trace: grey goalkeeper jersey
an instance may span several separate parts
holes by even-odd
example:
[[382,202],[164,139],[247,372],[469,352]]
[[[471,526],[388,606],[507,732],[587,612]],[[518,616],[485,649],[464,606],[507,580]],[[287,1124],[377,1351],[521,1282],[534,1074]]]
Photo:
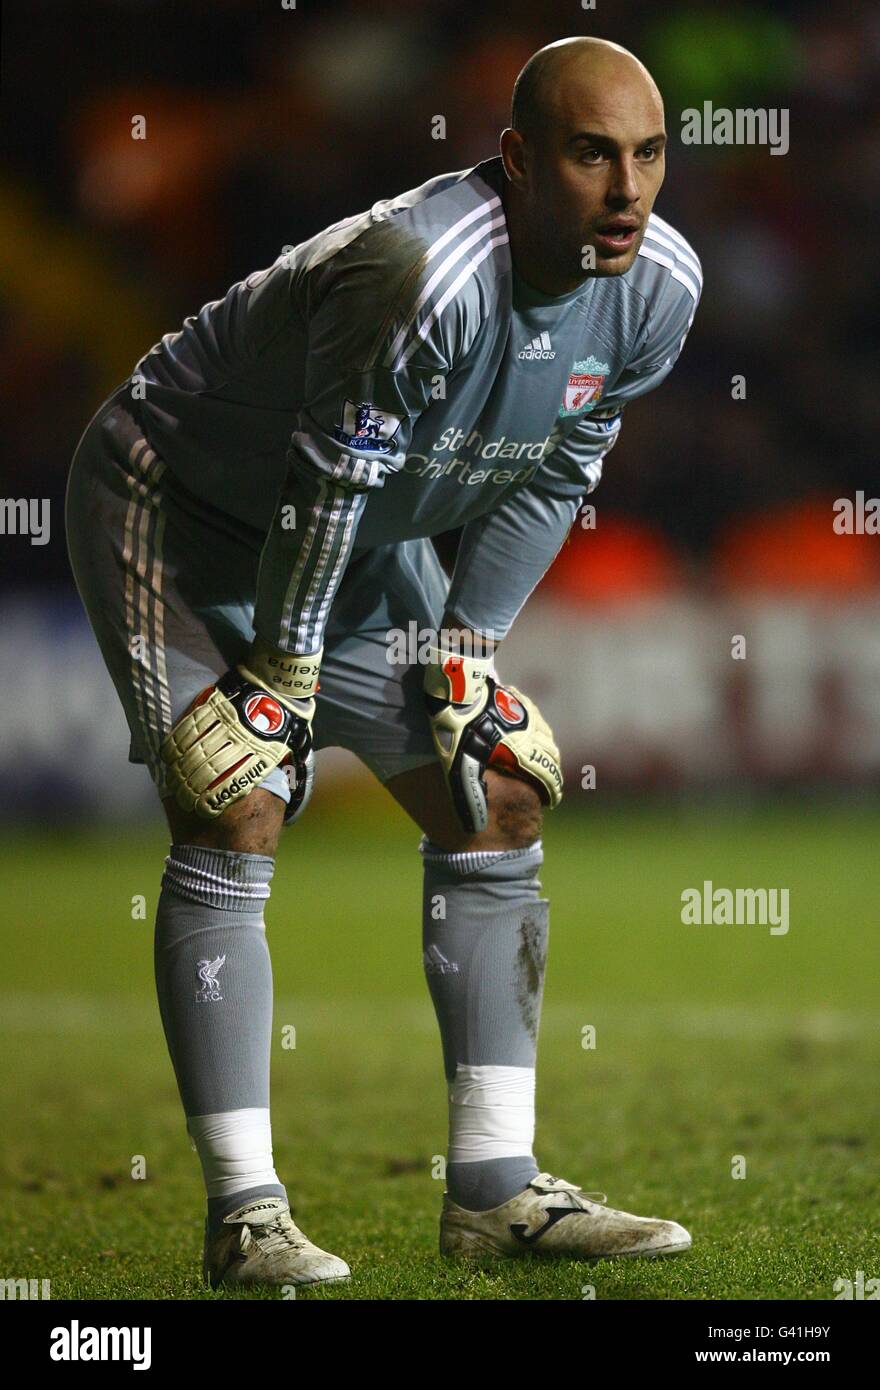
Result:
[[584,496],[599,483],[603,457],[616,442],[624,405],[658,385],[674,366],[691,323],[702,287],[699,260],[681,234],[652,214],[634,266],[623,277],[589,278],[568,296],[548,297],[525,285],[512,266],[502,199],[503,165],[499,157],[439,178],[326,229],[235,286],[154,347],[140,362],[142,428],[182,489],[264,534],[255,615],[257,634],[277,646],[304,654],[317,650],[336,591],[350,557],[371,548],[464,526],[447,605],[457,622],[501,639],[564,542]]

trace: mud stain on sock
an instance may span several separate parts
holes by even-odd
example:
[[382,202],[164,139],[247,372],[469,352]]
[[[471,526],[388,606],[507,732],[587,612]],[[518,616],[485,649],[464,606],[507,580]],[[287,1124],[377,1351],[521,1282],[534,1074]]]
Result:
[[547,948],[547,936],[546,921],[541,917],[532,918],[525,916],[520,927],[516,966],[516,998],[524,1026],[533,1041],[537,1039]]

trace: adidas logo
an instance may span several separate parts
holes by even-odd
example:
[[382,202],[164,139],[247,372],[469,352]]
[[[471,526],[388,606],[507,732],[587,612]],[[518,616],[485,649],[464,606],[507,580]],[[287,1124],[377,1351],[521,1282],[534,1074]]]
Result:
[[424,965],[425,973],[431,975],[441,975],[459,973],[459,967],[457,963],[450,961],[436,945],[432,944],[424,953]]
[[532,339],[518,354],[519,360],[553,360],[556,354],[552,347],[549,334],[544,330],[539,336]]

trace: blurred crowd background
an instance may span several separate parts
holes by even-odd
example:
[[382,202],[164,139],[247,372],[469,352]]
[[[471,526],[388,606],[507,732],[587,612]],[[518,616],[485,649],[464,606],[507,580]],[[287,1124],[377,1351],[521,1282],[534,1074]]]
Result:
[[[878,492],[878,222],[880,207],[880,11],[872,4],[599,1],[592,11],[571,0],[301,0],[287,8],[282,0],[8,0],[3,7],[2,85],[4,154],[0,179],[0,366],[4,496],[51,498],[52,541],[33,547],[25,537],[0,537],[5,584],[0,639],[4,708],[0,768],[17,786],[24,747],[35,746],[48,785],[70,776],[70,740],[85,740],[116,775],[123,740],[109,684],[81,626],[66,560],[61,508],[69,457],[90,415],[153,341],[289,245],[377,200],[496,153],[516,73],[533,50],[569,33],[595,33],[630,46],[651,68],[665,96],[670,137],[667,180],[657,207],[698,249],[706,275],[703,301],[681,363],[659,393],[631,409],[596,498],[600,519],[596,532],[576,530],[511,640],[511,654],[535,652],[531,640],[577,642],[593,675],[601,651],[609,722],[596,724],[600,697],[570,731],[576,763],[598,746],[618,780],[785,778],[872,780],[880,769],[879,537],[834,533],[833,500]],[[791,149],[780,157],[764,146],[683,145],[680,112],[710,99],[714,106],[788,108]],[[42,694],[59,641],[79,677],[70,709],[54,713]],[[142,804],[124,778],[82,789],[86,807]],[[730,663],[730,638],[749,622],[761,637],[740,670]],[[661,712],[664,669],[669,717],[689,750],[705,740],[710,755],[675,761],[673,727]],[[645,641],[659,624],[666,644],[646,668]],[[796,751],[778,763],[779,736],[796,730]],[[131,140],[132,115],[147,116],[148,139]],[[746,400],[732,399],[732,377],[746,378]],[[446,117],[446,140],[432,139],[432,119]]]

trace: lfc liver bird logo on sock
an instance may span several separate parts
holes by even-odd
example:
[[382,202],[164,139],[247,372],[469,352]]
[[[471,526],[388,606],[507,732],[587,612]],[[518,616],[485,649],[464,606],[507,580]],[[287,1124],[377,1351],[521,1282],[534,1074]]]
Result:
[[202,983],[202,988],[196,991],[196,1002],[216,1002],[222,999],[216,977],[226,960],[226,955],[216,957],[212,960],[202,959],[197,964],[197,974]]

